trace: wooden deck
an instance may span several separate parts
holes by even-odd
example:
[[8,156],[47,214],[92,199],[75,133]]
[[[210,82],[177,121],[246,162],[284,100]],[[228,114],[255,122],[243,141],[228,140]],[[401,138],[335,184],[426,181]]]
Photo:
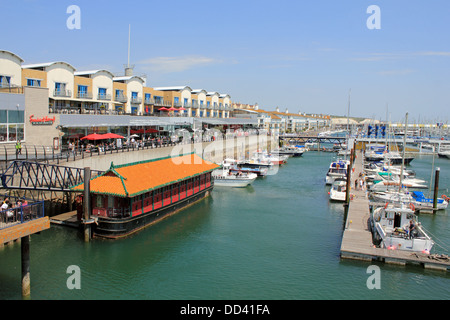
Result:
[[390,250],[382,248],[375,248],[372,242],[372,235],[368,225],[368,220],[370,216],[369,200],[364,190],[354,190],[354,180],[357,179],[363,167],[363,154],[357,151],[357,157],[353,166],[355,170],[352,174],[351,181],[352,189],[351,193],[354,198],[350,201],[345,228],[343,234],[340,252],[342,259],[353,259],[367,261],[381,261],[387,263],[402,265],[411,264],[420,265],[426,268],[442,270],[449,270],[450,266],[450,261],[447,259],[441,259],[436,255],[427,255],[427,254],[398,250]]
[[80,221],[77,220],[77,210],[73,211],[54,216],[51,217],[50,220],[51,223],[54,224],[62,225],[76,228],[80,226]]
[[23,237],[37,233],[50,228],[50,225],[48,217],[41,218],[29,221],[23,223],[15,224],[13,226],[0,230],[0,245],[10,242],[14,241]]

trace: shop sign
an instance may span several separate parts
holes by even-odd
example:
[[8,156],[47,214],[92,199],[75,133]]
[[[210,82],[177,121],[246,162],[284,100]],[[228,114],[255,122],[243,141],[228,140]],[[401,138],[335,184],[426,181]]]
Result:
[[55,121],[55,117],[50,118],[46,116],[42,117],[43,118],[39,118],[33,119],[34,115],[31,115],[29,118],[30,123],[33,125],[53,125],[54,121]]

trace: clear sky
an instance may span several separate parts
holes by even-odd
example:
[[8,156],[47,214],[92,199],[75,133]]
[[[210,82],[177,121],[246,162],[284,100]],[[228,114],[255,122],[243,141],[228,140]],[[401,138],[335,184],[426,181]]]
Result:
[[[209,0],[120,1],[94,0],[85,1],[69,0],[0,0],[0,18],[2,29],[0,36],[0,49],[12,51],[29,63],[56,61],[66,61],[80,71],[104,68],[114,73],[121,73],[127,61],[128,39],[128,27],[131,23],[131,63],[135,65],[135,74],[146,74],[149,87],[188,85],[192,88],[231,94],[232,101],[252,104],[258,103],[261,109],[274,110],[277,106],[283,111],[346,115],[350,89],[351,93],[350,115],[384,120],[388,111],[392,121],[403,121],[405,113],[409,112],[409,122],[448,122],[450,114],[450,0],[421,1],[415,0],[307,0],[229,0],[225,1]],[[68,29],[67,20],[72,16],[66,10],[72,4],[80,7],[80,29]],[[381,11],[378,17],[366,11],[370,5],[377,5]],[[379,22],[380,29],[368,29],[367,19],[374,23]]]

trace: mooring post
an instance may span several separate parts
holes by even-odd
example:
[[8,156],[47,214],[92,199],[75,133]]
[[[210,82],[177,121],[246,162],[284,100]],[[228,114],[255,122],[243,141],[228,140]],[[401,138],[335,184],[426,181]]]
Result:
[[89,242],[90,240],[90,235],[91,231],[90,224],[86,223],[90,218],[90,180],[91,174],[90,167],[85,167],[84,170],[84,195],[83,199],[84,209],[84,215],[83,215],[85,223],[84,223],[84,236],[85,242]]
[[27,300],[30,296],[30,248],[29,244],[30,240],[30,235],[21,238],[21,248],[22,270],[22,297]]
[[434,189],[433,206],[433,213],[435,213],[437,209],[437,200],[438,196],[439,180],[440,168],[438,167],[436,168],[435,177]]

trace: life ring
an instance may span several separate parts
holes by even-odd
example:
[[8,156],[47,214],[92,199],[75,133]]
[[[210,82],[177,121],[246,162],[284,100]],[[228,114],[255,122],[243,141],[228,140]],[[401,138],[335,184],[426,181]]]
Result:
[[415,207],[413,203],[410,203],[410,209],[413,211],[415,211]]

